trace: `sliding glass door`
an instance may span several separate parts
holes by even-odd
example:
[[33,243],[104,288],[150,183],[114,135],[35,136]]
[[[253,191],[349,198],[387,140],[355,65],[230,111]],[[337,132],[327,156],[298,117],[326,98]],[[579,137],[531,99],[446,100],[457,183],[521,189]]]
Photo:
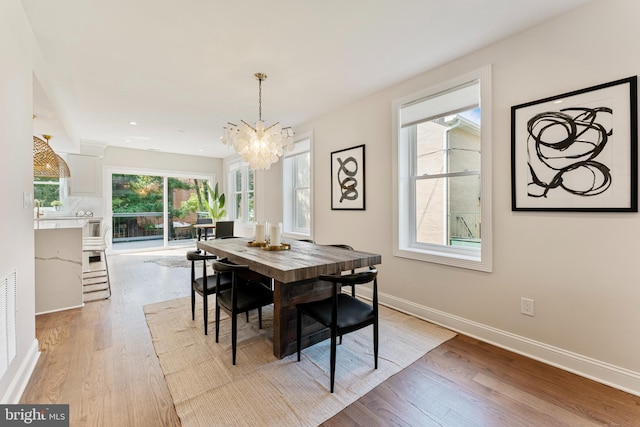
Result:
[[198,209],[203,204],[198,202],[200,195],[198,190],[200,185],[208,180],[189,178],[167,177],[167,194],[168,200],[166,204],[166,211],[168,228],[167,237],[169,245],[176,244],[180,244],[184,240],[188,240],[192,241],[195,237],[195,230],[193,227],[199,217],[204,215]]
[[210,181],[206,178],[200,177],[196,178],[164,175],[151,175],[128,173],[111,173],[112,247],[113,251],[158,248],[193,244],[196,235],[193,226],[201,213],[198,212],[199,200],[198,186]]

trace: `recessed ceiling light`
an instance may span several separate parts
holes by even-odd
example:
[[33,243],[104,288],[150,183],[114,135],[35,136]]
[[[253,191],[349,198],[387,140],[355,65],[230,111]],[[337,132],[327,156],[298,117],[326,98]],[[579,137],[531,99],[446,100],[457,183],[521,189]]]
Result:
[[133,126],[137,125],[137,122],[133,121],[132,121],[129,122],[130,125],[135,125]]

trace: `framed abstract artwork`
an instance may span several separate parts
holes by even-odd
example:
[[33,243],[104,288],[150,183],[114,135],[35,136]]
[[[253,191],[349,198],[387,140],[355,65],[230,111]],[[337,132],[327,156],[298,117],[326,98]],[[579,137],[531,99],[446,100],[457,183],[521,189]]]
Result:
[[637,136],[637,76],[623,79],[511,107],[511,179],[513,211],[580,211],[603,212],[638,212],[637,181],[638,158]]
[[331,210],[365,210],[365,145],[357,146],[337,151],[331,153]]

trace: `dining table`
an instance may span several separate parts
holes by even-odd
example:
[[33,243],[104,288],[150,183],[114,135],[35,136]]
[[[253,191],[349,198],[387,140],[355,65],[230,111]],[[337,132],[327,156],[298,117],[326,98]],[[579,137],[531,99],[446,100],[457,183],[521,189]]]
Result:
[[[275,247],[256,245],[248,238],[237,237],[224,239],[215,239],[197,242],[197,248],[237,264],[246,265],[254,272],[272,279],[274,296],[273,319],[273,354],[280,359],[296,352],[296,304],[331,297],[332,284],[318,279],[322,274],[339,274],[357,269],[381,264],[383,258],[380,254],[348,249],[330,245],[323,245],[298,240],[282,239],[282,245]],[[307,347],[325,339],[329,336],[329,331],[318,324],[304,323],[302,333],[302,347]]]

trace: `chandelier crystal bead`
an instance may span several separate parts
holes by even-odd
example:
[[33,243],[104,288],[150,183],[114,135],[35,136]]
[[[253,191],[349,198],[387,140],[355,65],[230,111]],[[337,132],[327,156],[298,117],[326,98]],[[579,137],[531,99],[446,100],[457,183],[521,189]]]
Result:
[[262,118],[262,93],[261,89],[262,81],[267,79],[266,74],[256,72],[255,76],[259,82],[259,118],[254,127],[241,119],[240,125],[229,123],[225,126],[223,131],[222,142],[227,145],[233,146],[236,152],[241,155],[244,161],[248,163],[250,168],[256,170],[263,169],[267,169],[283,155],[285,150],[293,150],[294,146],[294,133],[291,127],[282,128],[278,122],[266,128]]

